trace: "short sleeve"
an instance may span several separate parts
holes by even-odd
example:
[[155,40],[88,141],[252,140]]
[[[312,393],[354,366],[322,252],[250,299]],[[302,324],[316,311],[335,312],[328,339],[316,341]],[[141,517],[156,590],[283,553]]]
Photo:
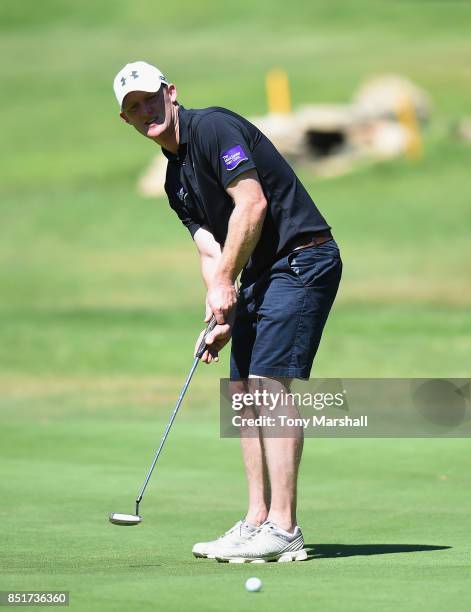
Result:
[[217,177],[219,183],[225,188],[239,175],[256,167],[252,157],[250,142],[250,137],[245,126],[234,116],[217,111],[207,115],[201,119],[198,125],[198,143],[203,155],[210,167]]

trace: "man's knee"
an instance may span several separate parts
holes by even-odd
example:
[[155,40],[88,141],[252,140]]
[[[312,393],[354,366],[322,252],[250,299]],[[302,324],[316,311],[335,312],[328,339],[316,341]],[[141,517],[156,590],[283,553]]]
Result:
[[271,387],[283,387],[289,390],[293,379],[292,377],[272,377],[262,376],[250,374],[247,383],[256,386],[256,385],[263,386],[267,389]]

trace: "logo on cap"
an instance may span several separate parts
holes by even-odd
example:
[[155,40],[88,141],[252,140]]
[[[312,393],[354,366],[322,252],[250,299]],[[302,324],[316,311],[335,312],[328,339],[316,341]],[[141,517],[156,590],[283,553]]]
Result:
[[[134,78],[135,79],[139,78],[139,73],[135,70],[133,70],[130,76]],[[123,76],[121,79],[121,84],[123,88],[126,84],[126,78]]]

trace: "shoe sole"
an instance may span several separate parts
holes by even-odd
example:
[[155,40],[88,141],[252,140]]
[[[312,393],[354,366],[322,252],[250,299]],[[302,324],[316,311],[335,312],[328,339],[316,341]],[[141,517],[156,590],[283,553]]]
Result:
[[215,559],[217,555],[213,554],[207,554],[195,552],[193,552],[194,557],[197,558],[202,558]]
[[215,557],[218,562],[227,563],[236,563],[240,564],[247,563],[255,563],[278,562],[291,562],[307,560],[308,556],[306,549],[302,549],[297,551],[286,552],[268,557],[253,558],[235,557]]

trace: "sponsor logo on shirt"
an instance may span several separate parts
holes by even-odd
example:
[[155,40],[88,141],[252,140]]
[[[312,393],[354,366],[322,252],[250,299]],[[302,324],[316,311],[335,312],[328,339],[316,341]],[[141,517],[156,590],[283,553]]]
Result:
[[240,144],[223,152],[221,156],[225,164],[226,169],[230,171],[234,169],[243,161],[248,160],[248,158]]
[[183,186],[177,191],[176,195],[182,204],[184,208],[189,209],[192,205],[192,201],[190,196],[188,192],[186,192]]

